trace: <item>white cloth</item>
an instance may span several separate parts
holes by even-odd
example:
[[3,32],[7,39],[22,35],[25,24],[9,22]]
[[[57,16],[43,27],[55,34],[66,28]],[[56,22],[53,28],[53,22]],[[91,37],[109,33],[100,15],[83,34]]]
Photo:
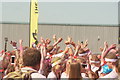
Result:
[[87,78],[89,78],[85,76],[87,75],[85,73],[81,73],[82,78]]
[[53,71],[49,73],[47,77],[48,79],[53,80],[57,80],[57,78]]
[[110,73],[102,77],[99,78],[118,78],[118,74],[114,68]]
[[67,74],[64,72],[61,74],[61,78],[68,78]]
[[98,70],[100,68],[92,65],[91,66],[91,70],[94,72]]
[[60,57],[64,55],[64,53],[58,53],[60,54],[56,54],[51,57]]

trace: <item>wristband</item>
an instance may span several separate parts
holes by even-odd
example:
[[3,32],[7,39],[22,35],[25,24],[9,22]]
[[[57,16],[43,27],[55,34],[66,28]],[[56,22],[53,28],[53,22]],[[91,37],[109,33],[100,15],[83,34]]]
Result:
[[18,48],[13,46],[13,49],[17,49]]

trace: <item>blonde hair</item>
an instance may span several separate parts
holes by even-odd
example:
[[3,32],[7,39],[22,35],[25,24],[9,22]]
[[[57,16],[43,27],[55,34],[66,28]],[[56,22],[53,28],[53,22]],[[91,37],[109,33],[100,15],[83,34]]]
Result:
[[82,78],[81,73],[81,68],[79,63],[77,62],[73,62],[75,63],[70,63],[69,70],[69,80],[75,78],[73,79],[80,80]]
[[60,67],[60,65],[54,65],[56,66],[52,67],[52,71],[56,74],[56,69],[57,71]]
[[69,59],[66,63],[66,71],[65,71],[67,75],[69,75],[70,63],[74,62],[73,61],[73,59]]

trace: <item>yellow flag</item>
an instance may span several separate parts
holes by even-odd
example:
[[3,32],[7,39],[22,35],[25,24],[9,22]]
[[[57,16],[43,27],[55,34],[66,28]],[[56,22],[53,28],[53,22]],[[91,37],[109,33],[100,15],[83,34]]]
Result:
[[30,43],[29,44],[31,48],[32,46],[32,44],[36,42],[38,30],[38,0],[31,0],[30,5]]

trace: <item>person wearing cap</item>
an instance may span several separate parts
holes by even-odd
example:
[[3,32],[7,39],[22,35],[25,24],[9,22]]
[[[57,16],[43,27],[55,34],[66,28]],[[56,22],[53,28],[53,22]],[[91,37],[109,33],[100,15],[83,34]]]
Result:
[[52,71],[48,74],[47,78],[53,80],[55,80],[60,79],[61,71],[61,64],[60,63],[62,62],[61,58],[55,57],[57,58],[53,58],[51,62],[52,64]]

